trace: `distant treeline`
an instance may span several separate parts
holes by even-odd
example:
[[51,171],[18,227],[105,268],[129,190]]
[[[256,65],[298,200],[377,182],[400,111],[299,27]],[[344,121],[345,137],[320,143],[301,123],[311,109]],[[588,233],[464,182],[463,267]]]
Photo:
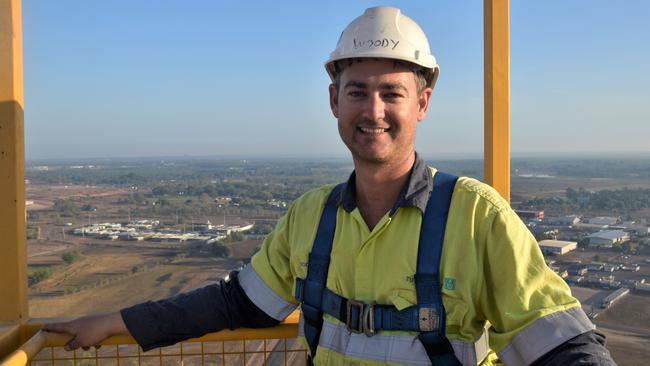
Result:
[[512,159],[512,168],[527,173],[547,174],[560,177],[593,178],[611,178],[615,179],[634,178],[650,178],[650,157],[643,158],[589,158],[579,159],[557,158],[542,158]]
[[225,196],[232,197],[246,197],[251,199],[262,200],[279,199],[291,201],[302,193],[301,189],[304,184],[295,184],[291,185],[278,183],[272,184],[255,181],[245,181],[241,182],[222,182],[205,184],[201,185],[169,183],[156,185],[152,189],[153,196],[174,196],[178,195],[195,196],[207,195],[211,197]]
[[290,181],[306,184],[318,184],[324,181],[335,181],[346,177],[352,169],[350,163],[340,162],[311,163],[302,161],[283,160],[277,161],[215,161],[189,160],[171,163],[165,162],[146,162],[125,164],[113,163],[80,168],[67,165],[48,165],[48,170],[28,169],[26,175],[29,180],[35,183],[58,184],[102,185],[130,186],[134,185],[145,186],[153,186],[162,182],[172,182],[190,184],[201,184],[214,181],[242,180],[249,181],[262,180],[268,182],[285,183]]
[[635,210],[650,208],[650,189],[635,188],[637,189],[603,190],[595,192],[588,191],[583,188],[576,189],[570,188],[566,188],[566,197],[537,198],[523,202],[519,206],[520,209],[540,209],[558,211],[572,210],[576,211],[601,210],[623,213]]
[[[204,159],[178,159],[170,161],[155,161],[151,159],[139,161],[129,160],[121,161],[77,162],[48,164],[44,162],[40,165],[48,165],[48,170],[40,169],[29,169],[39,165],[33,163],[28,165],[26,177],[35,183],[60,184],[134,186],[132,185],[152,187],[164,182],[200,185],[207,182],[241,180],[248,182],[261,181],[268,183],[300,184],[305,188],[345,180],[353,169],[352,162],[344,159],[305,160],[293,159],[224,160]],[[626,158],[603,157],[599,158],[532,157],[530,158],[512,158],[511,163],[512,173],[546,174],[560,177],[632,179],[639,178],[650,178],[650,157]],[[427,163],[441,170],[460,175],[470,176],[481,179],[483,175],[483,161],[479,159],[453,160],[426,159]]]

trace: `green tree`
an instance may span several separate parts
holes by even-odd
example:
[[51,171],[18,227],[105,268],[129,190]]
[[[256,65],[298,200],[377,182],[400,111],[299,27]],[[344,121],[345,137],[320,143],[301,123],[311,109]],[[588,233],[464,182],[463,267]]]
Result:
[[32,227],[27,227],[26,232],[26,238],[30,240],[38,239],[38,228]]
[[71,252],[66,252],[62,254],[62,260],[68,265],[72,264],[80,258],[80,253],[76,251],[69,251]]
[[81,206],[81,211],[96,211],[96,207],[90,204],[85,204]]
[[220,257],[228,257],[230,254],[230,250],[224,243],[217,241],[213,243],[212,243],[210,247],[210,249],[213,255]]
[[223,240],[228,243],[242,241],[245,239],[244,235],[240,232],[232,232]]
[[67,199],[57,199],[54,203],[53,210],[60,213],[63,217],[70,217],[79,214],[79,209],[71,200]]
[[28,286],[31,286],[36,284],[50,277],[53,273],[52,269],[48,267],[49,268],[45,268],[39,269],[35,271],[28,275]]

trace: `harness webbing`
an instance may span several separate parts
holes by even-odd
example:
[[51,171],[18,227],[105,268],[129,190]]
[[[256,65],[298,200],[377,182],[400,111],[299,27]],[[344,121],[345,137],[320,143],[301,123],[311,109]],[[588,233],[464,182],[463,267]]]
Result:
[[439,271],[446,222],[454,187],[458,177],[438,171],[434,177],[434,185],[422,220],[418,250],[417,272],[414,276],[418,305],[400,311],[389,305],[368,305],[344,298],[326,289],[326,284],[335,229],[339,198],[345,183],[337,185],[330,194],[324,208],[309,259],[306,279],[296,279],[296,298],[302,302],[301,307],[303,316],[304,334],[310,349],[310,364],[315,356],[320,334],[323,324],[323,311],[333,315],[347,325],[349,330],[355,332],[363,332],[369,336],[382,329],[415,330],[420,332],[419,337],[433,365],[460,365],[449,342],[445,336],[445,311],[443,307]]
[[421,330],[419,337],[433,365],[460,365],[455,356],[452,347],[445,335],[446,317],[445,310],[443,306],[439,271],[448,213],[453,191],[458,177],[442,172],[436,172],[434,179],[434,186],[425,211],[420,231],[417,266],[415,277],[415,284],[422,332]]
[[300,281],[297,285],[296,292],[300,291],[300,295],[302,303],[301,307],[304,323],[304,333],[310,348],[311,358],[309,359],[314,359],[323,323],[322,302],[322,294],[326,284],[330,260],[330,253],[332,248],[333,240],[336,228],[336,218],[338,207],[337,203],[342,189],[345,184],[343,183],[334,187],[328,198],[321,216],[314,244],[310,253],[308,261],[307,277],[305,281]]

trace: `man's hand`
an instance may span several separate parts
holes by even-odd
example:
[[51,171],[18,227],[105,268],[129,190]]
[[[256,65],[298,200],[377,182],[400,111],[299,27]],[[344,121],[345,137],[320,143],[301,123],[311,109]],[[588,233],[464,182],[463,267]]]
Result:
[[86,316],[67,322],[47,324],[43,327],[44,331],[59,333],[65,333],[75,336],[65,345],[65,350],[70,351],[79,348],[87,349],[91,346],[95,346],[108,337],[115,335],[129,335],[129,332],[119,312],[103,314]]

